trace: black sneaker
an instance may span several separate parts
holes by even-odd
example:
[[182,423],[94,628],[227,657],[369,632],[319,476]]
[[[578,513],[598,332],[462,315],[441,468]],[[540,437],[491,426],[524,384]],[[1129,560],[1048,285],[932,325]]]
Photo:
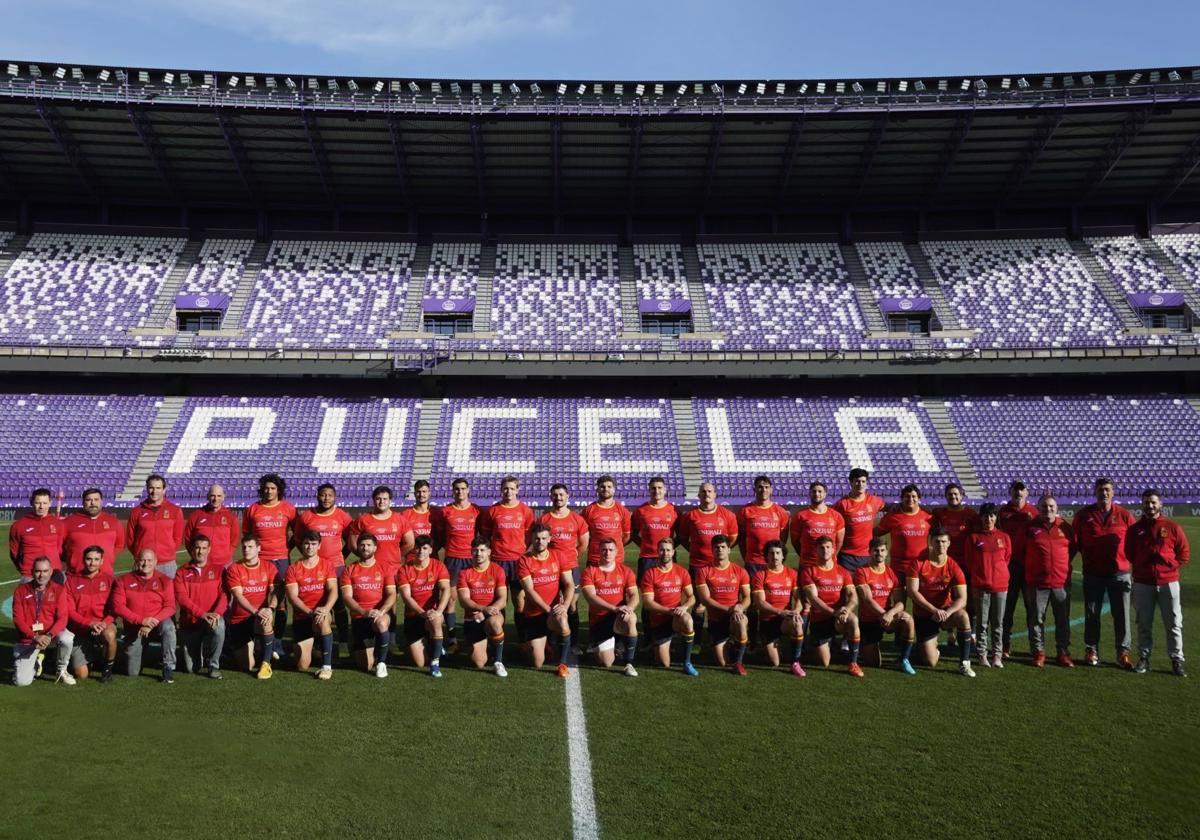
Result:
[[111,683],[113,676],[113,670],[111,666],[106,666],[103,670],[99,679],[100,684],[106,684]]
[[172,667],[164,666],[162,670],[162,674],[159,681],[164,684],[172,684],[174,683]]
[[1149,668],[1149,658],[1143,655],[1139,657],[1136,664],[1133,669],[1133,673],[1138,674],[1144,674],[1148,672]]
[[219,680],[223,678],[221,671],[218,667],[210,667],[207,674],[207,677],[212,680]]
[[1184,660],[1177,658],[1172,660],[1172,673],[1178,677],[1186,677],[1187,675],[1184,666]]

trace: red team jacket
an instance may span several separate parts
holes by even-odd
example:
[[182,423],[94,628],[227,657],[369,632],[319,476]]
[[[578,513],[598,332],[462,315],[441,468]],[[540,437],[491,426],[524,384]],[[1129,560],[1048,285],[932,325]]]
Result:
[[97,623],[113,624],[114,620],[111,601],[115,580],[111,574],[101,571],[91,578],[84,575],[68,575],[65,586],[69,601],[68,628],[77,634],[90,634],[90,625]]
[[1092,504],[1080,509],[1073,519],[1072,524],[1081,554],[1084,575],[1101,577],[1130,572],[1130,565],[1125,553],[1124,540],[1126,532],[1136,522],[1136,518],[1126,508],[1114,503],[1108,516],[1104,517],[1098,504]]
[[135,571],[118,576],[114,587],[112,605],[114,615],[122,619],[128,627],[139,625],[147,618],[152,617],[161,622],[174,616],[176,605],[173,582],[165,574],[154,572],[147,578],[140,576]]
[[195,535],[201,534],[209,538],[211,549],[207,564],[222,568],[232,563],[235,552],[239,546],[241,530],[236,513],[224,507],[216,511],[212,511],[205,506],[193,511],[187,518],[182,537],[184,545],[187,546]]
[[132,510],[126,528],[126,544],[135,558],[144,549],[154,550],[159,565],[175,562],[177,552],[182,543],[185,520],[182,510],[169,500],[165,500],[157,506],[151,506],[144,500]]
[[997,527],[989,531],[975,531],[967,537],[964,548],[965,552],[964,562],[974,587],[982,592],[995,593],[1007,592],[1010,581],[1010,567],[1012,551],[1012,542],[1007,533]]
[[1165,517],[1150,519],[1144,517],[1130,527],[1126,534],[1124,546],[1126,555],[1131,561],[1133,582],[1158,586],[1178,581],[1181,567],[1189,562],[1190,556],[1188,541],[1182,529],[1177,523]]
[[9,542],[10,556],[20,576],[29,578],[32,574],[33,561],[40,556],[49,557],[53,571],[62,568],[61,560],[64,530],[64,521],[51,514],[39,517],[28,511],[13,522],[10,529]]
[[1071,573],[1071,559],[1076,550],[1073,529],[1060,517],[1056,517],[1055,522],[1048,526],[1037,520],[1026,529],[1025,550],[1025,580],[1027,586],[1039,589],[1059,589],[1068,587]]
[[69,618],[69,597],[62,585],[51,581],[39,596],[32,582],[20,584],[13,593],[13,621],[20,644],[32,644],[34,634],[33,625],[38,622],[43,628],[37,632],[56,635],[66,629]]
[[223,583],[223,567],[209,562],[202,567],[189,563],[177,572],[174,581],[174,589],[175,599],[179,607],[181,625],[188,626],[199,623],[207,612],[215,612],[224,615],[228,602]]
[[102,510],[94,519],[85,513],[77,512],[66,517],[63,523],[63,539],[62,556],[67,573],[83,574],[83,564],[82,557],[85,549],[94,545],[100,546],[104,552],[102,570],[111,575],[114,570],[114,562],[116,555],[125,548],[125,529],[115,515]]

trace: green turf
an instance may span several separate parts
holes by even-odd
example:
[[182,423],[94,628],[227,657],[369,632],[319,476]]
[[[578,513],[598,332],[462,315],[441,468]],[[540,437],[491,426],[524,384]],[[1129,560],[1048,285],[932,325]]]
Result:
[[[1034,671],[1019,640],[1011,667],[964,680],[950,662],[912,678],[872,668],[860,682],[836,667],[801,680],[756,666],[744,681],[704,665],[698,681],[641,664],[639,680],[589,667],[581,675],[602,837],[855,836],[1195,836],[1194,792],[1200,773],[1197,675],[1184,681],[1169,677],[1159,624],[1153,674],[1138,678],[1114,668]],[[0,686],[7,784],[0,791],[0,837],[208,836],[212,833],[459,837],[565,837],[571,830],[563,687],[554,676],[514,666],[508,681],[466,670],[451,657],[439,683],[400,664],[387,681],[343,670],[328,684],[281,670],[266,684],[232,673],[220,684],[182,675],[168,688],[147,677],[65,688],[44,680],[24,691]],[[1185,627],[1200,614],[1200,574],[1192,567],[1184,575]],[[0,618],[0,653],[6,675],[13,629]],[[1200,547],[1200,520],[1182,520],[1194,545]],[[1076,625],[1073,650],[1082,654],[1082,628]],[[1106,625],[1101,651],[1110,656],[1111,638]],[[1073,613],[1083,612],[1077,577]]]

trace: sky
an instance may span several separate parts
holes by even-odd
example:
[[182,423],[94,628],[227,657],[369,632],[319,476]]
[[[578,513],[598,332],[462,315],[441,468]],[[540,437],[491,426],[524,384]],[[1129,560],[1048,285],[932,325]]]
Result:
[[991,3],[861,0],[855,3],[767,2],[710,3],[673,0],[440,0],[356,0],[122,0],[114,2],[0,0],[0,59],[121,67],[400,78],[483,79],[755,80],[1019,74],[1200,65],[1196,35],[1200,4],[1190,0],[1152,4],[1067,0]]

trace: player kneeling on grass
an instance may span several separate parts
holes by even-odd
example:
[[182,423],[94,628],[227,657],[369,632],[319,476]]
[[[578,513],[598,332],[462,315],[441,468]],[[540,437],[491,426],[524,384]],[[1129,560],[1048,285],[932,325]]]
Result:
[[162,671],[160,682],[172,684],[176,653],[176,630],[174,619],[176,609],[173,582],[166,574],[157,570],[157,557],[152,549],[142,549],[136,556],[134,570],[117,578],[113,594],[113,613],[122,620],[124,632],[123,647],[127,675],[134,676],[140,675],[143,649],[152,635],[158,637],[162,650]]
[[82,570],[80,574],[68,574],[65,586],[69,601],[69,615],[67,627],[75,639],[70,655],[70,668],[75,679],[87,680],[90,668],[94,663],[102,663],[101,683],[111,682],[114,663],[117,653],[117,631],[111,606],[114,577],[103,570],[104,560],[104,549],[96,544],[85,548],[82,553]]
[[638,675],[633,663],[637,649],[637,631],[636,612],[639,601],[637,582],[633,570],[617,560],[618,550],[616,540],[610,537],[602,537],[599,542],[599,563],[586,566],[582,573],[581,585],[583,596],[589,605],[589,646],[595,649],[597,662],[606,668],[612,666],[616,657],[616,641],[620,641],[623,646],[624,675],[633,677]]
[[505,634],[504,623],[508,592],[504,571],[499,565],[491,562],[491,545],[489,539],[481,536],[472,542],[472,565],[459,573],[457,580],[458,600],[464,611],[463,636],[474,666],[478,669],[484,668],[490,655],[496,677],[508,677],[507,671],[502,661]]
[[[746,613],[751,603],[751,589],[749,577],[744,568],[733,564],[730,560],[731,545],[728,536],[717,534],[711,540],[713,563],[699,571],[696,588],[697,597],[709,615],[709,636],[712,642],[715,660],[720,668],[730,664],[732,672],[739,676],[747,676],[743,661],[748,642],[749,621]],[[725,657],[726,646],[732,646],[732,656]]]
[[225,586],[232,603],[227,617],[228,627],[227,635],[236,667],[247,672],[254,671],[256,660],[258,664],[257,678],[265,680],[272,677],[271,661],[276,652],[276,642],[274,632],[274,616],[280,600],[275,565],[261,562],[258,538],[248,534],[241,541],[242,559],[225,569]]
[[786,633],[792,645],[791,675],[802,677],[807,676],[801,664],[804,638],[804,620],[797,571],[784,565],[784,546],[780,540],[771,540],[764,544],[763,552],[767,566],[754,574],[751,585],[754,602],[760,617],[760,638],[764,644],[768,660],[776,668],[780,663],[778,640]]
[[190,562],[177,572],[174,579],[175,598],[179,609],[179,630],[180,652],[185,672],[195,674],[206,668],[209,679],[221,679],[219,658],[224,644],[226,628],[224,615],[228,606],[228,600],[224,590],[222,569],[211,564],[211,539],[203,533],[196,533],[191,537],[188,547]]
[[939,658],[938,639],[942,629],[956,631],[960,660],[959,672],[964,676],[975,677],[970,661],[972,643],[970,618],[967,613],[967,588],[964,574],[955,561],[949,557],[950,535],[943,529],[935,526],[930,533],[930,546],[925,557],[919,560],[913,574],[907,581],[907,590],[914,603],[917,639],[926,662],[931,667],[935,667]]
[[67,628],[69,617],[69,598],[62,584],[52,581],[53,570],[50,558],[39,556],[33,560],[31,567],[31,580],[19,584],[13,595],[13,621],[18,637],[12,649],[14,665],[13,684],[20,687],[29,686],[41,674],[44,652],[52,645],[57,645],[58,663],[58,681],[72,686],[76,680],[66,671],[75,638]]
[[910,659],[915,640],[915,627],[913,617],[904,610],[903,590],[894,572],[886,565],[888,546],[883,537],[875,537],[869,544],[870,562],[853,572],[859,598],[859,617],[863,659],[876,667],[882,664],[880,644],[885,633],[890,631],[896,635],[899,654],[898,669],[909,675],[916,675]]
[[675,563],[675,544],[670,538],[664,538],[658,542],[658,563],[644,572],[641,585],[644,608],[649,618],[649,625],[646,630],[655,648],[659,664],[665,668],[670,668],[670,645],[674,634],[679,634],[683,640],[683,655],[682,670],[686,675],[694,677],[700,675],[691,661],[695,633],[691,610],[697,602],[688,571]]
[[366,532],[358,536],[357,552],[360,560],[346,567],[339,582],[342,598],[351,616],[351,627],[355,662],[362,671],[373,672],[377,678],[387,678],[387,662],[392,638],[390,613],[396,602],[395,570],[385,566],[376,556],[378,543],[373,534]]
[[523,625],[523,637],[527,643],[532,666],[539,669],[545,660],[547,634],[553,632],[559,641],[557,675],[565,679],[569,674],[567,659],[571,649],[571,633],[567,608],[573,601],[575,589],[572,571],[561,569],[557,560],[549,551],[551,532],[546,524],[536,523],[529,531],[530,544],[528,552],[518,563],[518,576],[524,596],[523,608],[518,619]]
[[307,671],[312,663],[315,638],[320,646],[322,668],[317,673],[317,679],[327,680],[332,677],[334,635],[332,624],[333,610],[338,598],[338,587],[335,575],[327,560],[320,556],[322,536],[310,530],[302,536],[300,542],[301,560],[289,566],[284,576],[286,597],[293,610],[294,663],[298,671]]
[[412,562],[402,567],[397,573],[398,595],[403,604],[405,616],[403,629],[413,663],[418,668],[424,667],[428,648],[429,670],[431,677],[438,678],[442,676],[440,665],[444,642],[445,612],[450,603],[451,593],[450,574],[446,566],[434,556],[434,546],[431,536],[419,535],[414,538]]
[[834,545],[829,536],[820,536],[815,544],[819,560],[818,565],[806,566],[801,574],[800,579],[809,609],[809,628],[807,636],[814,660],[823,667],[828,667],[831,659],[830,643],[836,635],[846,640],[850,648],[849,673],[857,678],[865,676],[858,662],[860,647],[860,634],[857,613],[857,597],[851,573],[835,562]]

